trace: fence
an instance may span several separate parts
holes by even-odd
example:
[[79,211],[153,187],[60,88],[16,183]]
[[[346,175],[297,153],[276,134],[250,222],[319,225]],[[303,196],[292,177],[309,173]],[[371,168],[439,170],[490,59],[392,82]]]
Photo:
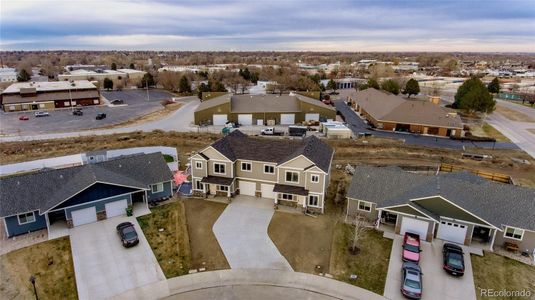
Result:
[[515,184],[511,176],[505,174],[488,172],[483,171],[479,170],[471,169],[449,164],[442,163],[439,168],[439,171],[445,172],[467,171],[476,175],[489,180],[504,183],[511,184]]

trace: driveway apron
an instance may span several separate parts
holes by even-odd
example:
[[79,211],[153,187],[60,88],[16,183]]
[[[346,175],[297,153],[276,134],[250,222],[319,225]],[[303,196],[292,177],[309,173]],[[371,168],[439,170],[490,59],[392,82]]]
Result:
[[246,196],[237,196],[227,207],[213,226],[213,231],[232,269],[241,268],[261,268],[266,269],[293,270],[287,261],[280,253],[269,237],[267,232],[269,224],[274,212],[272,200]]

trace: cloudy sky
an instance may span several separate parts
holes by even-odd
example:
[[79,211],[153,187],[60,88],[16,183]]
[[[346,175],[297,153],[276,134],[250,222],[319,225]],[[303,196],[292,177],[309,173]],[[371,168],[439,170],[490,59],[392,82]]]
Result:
[[0,50],[69,49],[111,50],[237,50],[372,51],[464,51],[535,52],[535,0],[519,1],[512,0],[496,1],[469,0],[461,1],[446,0],[438,1],[360,1],[314,0],[294,1],[286,0],[216,1],[179,1],[65,0],[59,1],[37,0],[0,0]]

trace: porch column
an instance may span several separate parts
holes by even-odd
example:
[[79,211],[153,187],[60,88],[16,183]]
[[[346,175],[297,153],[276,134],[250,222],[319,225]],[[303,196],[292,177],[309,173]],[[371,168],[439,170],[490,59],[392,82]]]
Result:
[[492,251],[493,251],[493,247],[497,231],[497,229],[493,229],[493,234],[490,245],[489,250]]
[[375,228],[378,229],[379,229],[380,224],[381,220],[381,216],[382,212],[381,210],[376,210],[378,211],[377,220],[376,225],[375,223]]
[[47,214],[46,212],[45,217],[47,227],[47,231],[49,234],[50,221],[49,223],[48,212]]
[[148,200],[148,192],[149,191],[145,190],[145,196],[144,194],[145,198],[145,201],[144,201],[146,205],[147,209],[149,209]]

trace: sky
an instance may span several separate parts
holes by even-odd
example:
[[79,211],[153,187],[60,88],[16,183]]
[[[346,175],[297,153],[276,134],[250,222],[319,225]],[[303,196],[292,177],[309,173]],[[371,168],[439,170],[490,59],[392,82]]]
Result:
[[535,52],[535,0],[523,1],[519,0],[489,1],[476,0],[456,1],[414,1],[410,0],[384,1],[307,0],[297,1],[284,0],[236,1],[180,1],[68,0],[55,1],[43,0],[0,0],[0,50],[117,50],[266,51],[278,50],[283,51],[432,51],[443,52],[458,51],[481,52]]

